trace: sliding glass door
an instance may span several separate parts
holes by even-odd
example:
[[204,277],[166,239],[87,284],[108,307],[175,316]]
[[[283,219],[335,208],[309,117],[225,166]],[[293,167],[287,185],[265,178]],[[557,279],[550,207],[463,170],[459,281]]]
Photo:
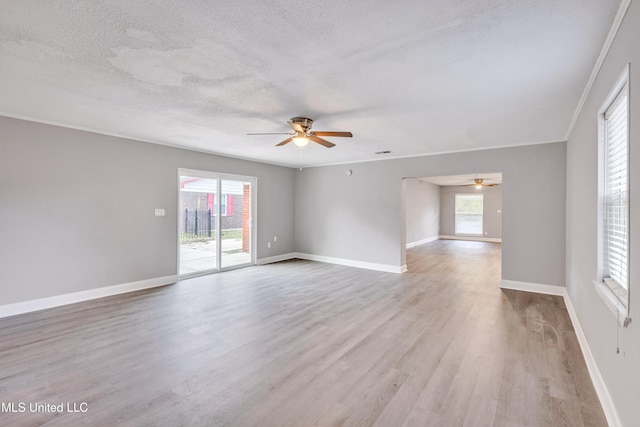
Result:
[[221,268],[246,264],[252,262],[252,219],[251,210],[252,200],[251,195],[253,186],[251,180],[241,180],[221,179],[221,222]]
[[228,268],[243,266],[255,263],[254,237],[254,219],[256,178],[181,169],[179,173],[179,220],[178,229],[179,251],[179,275],[184,276],[204,274]]
[[179,176],[180,191],[179,206],[179,255],[180,259],[179,270],[179,275],[186,275],[217,270],[218,266],[217,258],[217,223],[215,219],[214,203],[218,182],[217,178],[199,176],[191,174]]

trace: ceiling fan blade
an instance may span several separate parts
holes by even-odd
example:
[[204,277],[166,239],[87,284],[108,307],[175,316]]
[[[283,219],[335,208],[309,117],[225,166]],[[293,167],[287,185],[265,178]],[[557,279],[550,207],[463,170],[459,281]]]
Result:
[[323,131],[316,131],[312,132],[312,134],[317,136],[338,137],[353,137],[353,134],[350,132],[343,132]]
[[277,133],[248,133],[245,135],[282,135],[286,134],[287,135],[291,135],[291,133],[279,132],[275,132]]
[[275,145],[278,146],[282,146],[292,141],[294,139],[291,137],[289,138],[288,138],[277,144]]
[[328,148],[334,147],[336,145],[328,141],[318,137],[314,135],[312,135],[308,137],[310,140],[320,144]]

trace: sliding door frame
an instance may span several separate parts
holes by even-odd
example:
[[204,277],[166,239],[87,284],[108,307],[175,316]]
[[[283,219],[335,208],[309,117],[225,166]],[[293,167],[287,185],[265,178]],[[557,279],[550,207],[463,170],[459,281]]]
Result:
[[[215,209],[216,253],[216,268],[182,275],[180,275],[180,214],[177,215],[177,230],[176,235],[177,257],[177,270],[179,278],[187,278],[210,274],[255,265],[257,261],[257,220],[257,177],[182,168],[177,169],[177,211],[179,214],[181,198],[180,176],[190,176],[216,180]],[[223,180],[231,180],[249,182],[251,185],[250,200],[251,199],[249,220],[250,236],[250,262],[224,267],[222,265],[222,258],[221,243],[222,239],[221,216],[221,189]]]

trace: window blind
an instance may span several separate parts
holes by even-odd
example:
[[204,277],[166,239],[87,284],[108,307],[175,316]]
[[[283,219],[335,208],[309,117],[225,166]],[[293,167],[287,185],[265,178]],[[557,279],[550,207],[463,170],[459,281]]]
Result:
[[628,95],[627,86],[624,87],[605,112],[604,159],[603,242],[603,278],[611,280],[618,285],[628,290],[628,166]]

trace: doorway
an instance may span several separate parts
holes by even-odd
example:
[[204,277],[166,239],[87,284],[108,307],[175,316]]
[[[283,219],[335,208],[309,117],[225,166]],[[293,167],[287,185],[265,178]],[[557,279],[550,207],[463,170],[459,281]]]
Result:
[[[453,240],[498,243],[502,243],[502,173],[469,173],[471,174],[412,178],[404,178],[402,184],[404,219],[402,235],[401,260],[411,270],[410,259],[415,258],[407,256],[407,250],[439,240]],[[464,248],[465,244],[451,245],[451,248]]]
[[180,277],[200,275],[255,264],[255,195],[257,178],[253,177],[180,169],[179,174],[178,258],[178,269]]

